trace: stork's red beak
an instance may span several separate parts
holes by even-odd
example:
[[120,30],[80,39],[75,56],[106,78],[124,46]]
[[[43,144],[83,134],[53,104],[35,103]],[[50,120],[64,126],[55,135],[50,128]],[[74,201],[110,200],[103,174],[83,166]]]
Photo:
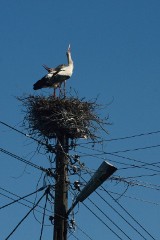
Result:
[[71,48],[69,43],[68,50],[69,52],[71,49]]

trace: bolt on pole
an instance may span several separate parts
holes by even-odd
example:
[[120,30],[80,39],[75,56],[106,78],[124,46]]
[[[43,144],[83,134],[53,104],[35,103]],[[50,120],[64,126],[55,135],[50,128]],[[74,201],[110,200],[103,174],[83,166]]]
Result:
[[68,224],[67,220],[68,202],[68,164],[67,166],[68,160],[67,156],[68,150],[68,139],[64,134],[63,136],[62,134],[58,136],[57,141],[56,163],[56,177],[55,192],[54,213],[54,233],[53,240],[67,240],[67,230]]

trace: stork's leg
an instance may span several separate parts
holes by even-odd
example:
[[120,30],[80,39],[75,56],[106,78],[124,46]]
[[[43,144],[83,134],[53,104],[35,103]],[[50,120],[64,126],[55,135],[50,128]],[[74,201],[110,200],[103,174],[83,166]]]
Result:
[[64,99],[66,96],[66,79],[64,82]]
[[62,95],[61,85],[59,85],[59,97],[63,96]]
[[53,95],[55,99],[56,96],[56,89],[54,87],[54,94]]

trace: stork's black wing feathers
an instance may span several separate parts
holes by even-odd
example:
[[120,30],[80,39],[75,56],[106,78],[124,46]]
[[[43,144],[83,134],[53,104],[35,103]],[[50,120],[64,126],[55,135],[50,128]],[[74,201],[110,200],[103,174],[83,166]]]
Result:
[[59,65],[55,68],[51,68],[44,64],[42,65],[49,73],[54,72],[56,72],[56,74],[63,69],[63,67],[67,66],[64,64]]
[[33,86],[33,89],[36,90],[43,88],[52,87],[53,84],[50,78],[47,77],[47,75],[45,76],[41,79],[36,82]]
[[50,68],[46,65],[44,64],[42,65],[49,73],[55,71],[55,68]]

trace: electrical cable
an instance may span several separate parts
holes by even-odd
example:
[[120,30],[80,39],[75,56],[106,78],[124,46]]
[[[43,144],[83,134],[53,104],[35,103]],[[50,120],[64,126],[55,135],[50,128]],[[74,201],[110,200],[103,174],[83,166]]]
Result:
[[118,231],[121,231],[128,239],[132,240],[118,225],[105,213],[103,212],[105,211],[102,211],[89,197],[88,199],[101,213],[115,226],[120,230]]
[[[11,200],[15,200],[14,199],[2,193],[0,193],[0,195]],[[17,203],[22,205],[26,207],[31,209],[32,207],[26,204],[19,202],[17,202]],[[41,214],[44,214],[42,212],[36,209],[35,210],[35,211]],[[45,214],[49,217],[51,215]],[[38,207],[40,207],[39,204]],[[48,210],[47,209],[47,211],[48,211]]]
[[53,149],[52,145],[45,143],[35,138],[28,134],[24,133],[23,132],[8,124],[2,121],[0,121],[0,125],[1,124],[19,133],[22,135],[35,141],[39,143],[38,144],[45,146],[49,149],[52,149],[53,151]]
[[108,229],[120,239],[123,240],[119,235],[106,224],[100,217],[96,214],[83,202],[81,203],[93,214],[96,218],[100,220],[100,222],[104,224]]
[[110,155],[112,155],[116,157],[125,159],[136,162],[141,163],[143,164],[139,166],[141,167],[144,166],[148,166],[149,165],[154,166],[158,168],[160,168],[160,166],[157,166],[157,164],[160,164],[160,162],[152,162],[148,163],[132,158],[128,157],[115,154],[111,154],[110,152]]
[[[132,149],[132,150],[123,150],[123,153],[124,151],[126,152],[126,151],[136,151],[141,149],[147,149],[147,148],[157,147],[158,146],[159,147],[160,145],[156,145],[156,146],[149,146],[144,148],[137,148],[137,149]],[[126,137],[125,139],[127,139],[127,138],[132,138],[132,137],[135,137],[136,135],[135,136]],[[112,139],[112,140],[118,140],[118,139]],[[152,133],[148,133],[148,135]],[[141,134],[141,136],[145,134]],[[111,153],[107,153],[107,154],[111,154]],[[140,135],[137,135],[137,136],[140,136]],[[124,138],[121,138],[121,139],[124,139]],[[119,152],[122,152],[122,151],[119,151]],[[115,153],[117,153],[116,151]],[[156,132],[153,132],[156,133]],[[1,151],[1,149],[0,150]],[[1,122],[0,122],[1,123]],[[160,131],[159,132],[160,132]],[[25,135],[25,134],[24,134]],[[119,139],[120,140],[120,139]],[[113,152],[114,153],[114,152]],[[42,170],[42,169],[41,169]],[[154,238],[153,239],[154,239]]]
[[47,169],[46,169],[31,162],[16,155],[2,148],[0,148],[0,151],[3,152],[3,153],[8,155],[24,163],[26,163],[26,164],[31,166],[39,170],[46,172]]
[[[112,198],[112,200],[113,198],[115,202],[116,200],[116,202],[120,207],[121,205],[121,207],[132,219],[133,220],[148,234],[153,240],[157,240],[142,226],[127,210],[123,207],[122,206],[116,199],[114,199],[112,195],[107,192],[107,190],[105,190],[105,189],[102,185],[101,187],[102,189],[109,194]],[[86,182],[85,179],[84,179],[81,177],[85,182]],[[140,235],[142,236],[141,233]]]
[[28,216],[36,207],[40,202],[45,195],[46,195],[46,190],[44,193],[37,202],[29,211],[21,220],[12,231],[5,239],[6,240],[8,240],[11,236],[21,224]]
[[[139,224],[137,220],[135,220],[138,225],[141,226],[142,229],[146,232],[153,238],[151,239],[154,239],[153,236],[151,236],[151,235],[144,227],[143,228],[141,224]],[[144,238],[145,239],[143,236],[144,235],[139,234]],[[82,179],[84,180],[83,177]],[[142,184],[141,183],[141,185],[142,185]],[[145,187],[146,187],[146,186],[145,185]],[[148,187],[148,186],[147,185],[147,187]],[[159,189],[158,188],[158,190],[159,190]]]
[[[148,167],[144,167],[147,165],[151,165],[149,162],[148,164],[146,163],[141,165],[129,164],[125,163],[121,163],[117,161],[111,159],[110,161],[124,165],[128,166],[129,167],[118,168],[119,172],[121,170],[127,170],[133,168],[140,168],[138,169],[143,168],[145,170],[147,170],[160,173],[160,170],[153,169]],[[160,167],[158,166],[157,166],[158,168]]]
[[153,174],[146,174],[134,176],[129,176],[126,178],[137,178],[148,177],[159,176],[160,174],[160,173],[157,173]]
[[[160,185],[151,183],[149,182],[139,181],[135,180],[133,183],[133,184],[137,184],[136,183],[143,186],[154,188],[154,186],[156,190],[160,190]],[[114,177],[113,176],[113,178],[114,178]],[[128,177],[127,176],[127,178],[128,178]],[[125,179],[125,178],[124,177],[124,179]],[[131,181],[131,183],[132,183],[132,182]]]
[[[95,153],[94,156],[109,155],[111,155],[119,153],[124,153],[134,151],[143,150],[155,148],[160,147],[160,144],[156,144],[158,145],[154,145],[142,147],[130,149],[121,150],[110,152],[101,151],[103,152],[101,153]],[[93,154],[83,154],[82,157],[87,156],[93,156]]]
[[88,234],[77,225],[76,226],[88,239],[93,240]]
[[[142,165],[137,165],[120,162],[112,159],[109,159],[104,157],[96,156],[93,154],[91,154],[87,156],[91,157],[91,156],[93,157],[104,160],[105,161],[107,160],[108,161],[120,164],[125,166],[129,166],[125,168],[118,168],[119,172],[121,170],[125,170],[131,168],[139,168],[143,167],[144,170],[147,170],[157,172],[159,173],[159,174],[155,174],[153,175],[158,175],[160,174],[160,172],[160,170],[152,169],[153,168],[144,167],[142,166],[148,165],[152,165],[152,163],[145,163],[145,162],[134,159],[133,158],[125,157],[115,154],[109,154],[120,158],[125,158],[136,162],[140,162],[144,164]],[[153,167],[154,166],[159,168],[159,166],[155,166],[156,163],[157,164],[160,162],[155,162],[155,164],[153,163]],[[78,156],[80,157],[84,157],[86,155],[80,155],[82,156]],[[77,152],[81,154],[83,152]]]
[[79,238],[75,236],[72,232],[70,232],[70,236],[67,238],[70,238],[71,234],[75,239],[80,240]]
[[127,210],[112,196],[103,186],[101,186],[104,191],[121,207],[121,209],[123,209],[127,215],[131,217],[133,221],[137,223],[153,240],[157,240],[142,226]]
[[46,188],[44,187],[42,187],[37,190],[31,193],[17,199],[12,202],[9,203],[5,205],[0,207],[0,210],[13,204],[28,197],[38,192],[43,190],[44,189]]
[[[129,139],[137,137],[145,136],[155,134],[160,133],[160,130],[157,131],[156,131],[145,133],[137,134],[129,136],[116,138],[105,140],[98,141],[100,142],[105,141],[110,142],[108,141],[113,141]],[[50,147],[54,148],[49,144],[45,143],[39,140],[32,137],[28,134],[26,134],[10,125],[2,121],[0,121],[0,124],[2,124],[11,129],[18,132],[19,133],[38,142],[39,144],[44,145],[50,148]],[[157,145],[149,146],[138,148],[133,149],[121,150],[115,152],[111,152],[114,153],[125,152],[132,151],[143,150],[151,148],[160,147],[160,144]],[[87,143],[86,144],[92,143],[96,143],[94,142],[89,142]],[[110,153],[105,153],[108,154],[112,154]]]
[[79,151],[76,151],[79,153],[84,155],[79,155],[79,157],[87,157],[85,156],[90,157],[92,157],[103,160],[111,160],[109,161],[113,162],[124,165],[127,166],[125,165],[130,166],[130,164],[118,162],[119,161],[112,160],[104,157],[96,156],[93,154],[87,155],[89,154],[86,155]]
[[[160,132],[160,130],[156,130],[158,131],[155,131],[144,133],[137,134],[129,136],[122,137],[109,139],[104,139],[100,141],[97,142],[95,143],[107,142],[115,141],[120,140],[124,140],[138,137],[151,135],[155,134],[159,134]],[[0,125],[1,124],[21,134],[27,137],[32,139],[42,145],[49,145],[45,143],[37,139],[36,139],[30,135],[28,134],[26,134],[12,126],[2,121],[0,121]],[[94,144],[95,142],[91,141],[93,142],[82,143],[81,144],[77,144],[75,145],[88,144],[92,144],[92,143]]]
[[117,211],[114,207],[110,204],[96,191],[95,191],[98,196],[106,203],[107,203],[107,205],[119,215],[129,226],[133,229],[145,240],[146,240],[144,236],[133,226]]
[[[119,212],[106,201],[96,190],[95,192],[103,201],[109,205],[112,209],[113,210],[127,223],[128,223],[129,226],[133,229],[142,237],[144,238],[142,239],[145,239],[143,235],[134,227],[122,216]],[[104,214],[104,212],[100,209],[99,208],[97,205],[96,207]],[[111,221],[107,215],[105,216]],[[85,182],[85,179],[81,177],[83,181],[84,180]],[[88,198],[90,201],[92,200]],[[93,202],[91,203],[95,205]],[[124,234],[126,235],[125,232]]]
[[[29,137],[36,141],[37,141],[41,144],[43,145],[47,145],[48,147],[48,144],[42,142],[36,139],[31,137],[30,135],[26,134],[15,128],[1,121],[0,122],[0,123],[12,129],[13,130],[14,130],[24,135],[25,136]],[[156,134],[154,133],[159,133],[160,131],[154,131],[156,132],[143,133],[145,134],[141,133],[143,134],[134,135],[127,137],[118,138],[107,140],[106,141],[116,140],[125,139],[136,137],[147,135]],[[157,146],[153,146],[145,147],[145,150],[147,148],[159,146],[160,145],[155,145]],[[136,148],[138,149],[133,149],[135,150],[144,149],[144,148]],[[107,153],[103,152],[103,154],[114,154],[112,153]],[[127,151],[133,151],[131,150],[122,150],[126,152]],[[134,167],[140,167],[138,166],[131,166]],[[100,151],[98,150],[97,150],[95,151]],[[120,152],[119,150],[118,152]]]
[[[19,198],[22,198],[16,194],[13,193],[1,187],[0,188],[1,189],[6,192],[10,194]],[[23,200],[33,205],[33,202],[30,201],[25,199]],[[30,206],[23,204],[25,203],[18,202],[18,203],[26,206],[30,208],[32,208]],[[9,197],[5,195],[5,196],[6,197],[12,200],[16,200],[14,199]],[[44,208],[38,205],[39,208],[43,209]],[[49,210],[46,210],[50,213],[53,213]],[[3,195],[5,194],[0,193],[2,195]]]
[[[127,157],[118,155],[113,153],[108,153],[104,151],[98,149],[94,149],[92,150],[102,153],[99,155],[107,154],[115,156],[121,158],[127,159],[135,162],[141,163],[145,164],[141,166],[144,166],[149,165],[154,166],[158,168],[160,168],[160,166],[157,166],[157,164],[160,164],[160,162],[151,163],[147,163],[142,161]],[[86,147],[82,147],[85,148],[90,149],[92,148]],[[136,166],[134,167],[140,167],[138,166],[134,165]],[[92,156],[96,156],[94,155],[96,154],[92,155]]]
[[136,151],[150,149],[160,147],[160,144],[158,144],[156,145],[147,146],[143,147],[135,148],[131,149],[121,150],[116,151],[107,153],[105,154],[112,154],[119,153],[123,153],[127,152]]
[[[94,204],[92,200],[88,198],[91,203],[95,206],[96,206],[96,207],[106,218],[107,216],[107,220],[108,218],[113,224],[114,225],[129,239],[132,240],[119,226],[118,228],[118,225],[114,223],[114,221],[109,218],[95,203]],[[116,234],[118,236],[115,232],[115,231],[112,230],[103,220],[99,217],[90,209],[88,208],[90,207],[87,207],[82,201],[82,204],[86,206],[99,220],[112,231],[112,233]],[[119,238],[121,239],[120,236]],[[92,240],[91,237],[90,239]]]
[[[152,165],[159,168],[160,167],[155,165],[160,163],[158,162],[156,162],[152,164],[153,163],[146,163],[142,161],[131,158],[118,155],[117,154],[105,153],[105,154],[109,154],[117,157],[126,159],[131,160],[137,162],[144,163],[141,165],[137,165],[125,163],[117,161],[112,159],[108,159],[107,157],[107,159],[104,157],[96,156],[93,154],[87,155],[89,154],[85,155],[82,155],[78,157],[83,157],[87,156],[96,158],[100,159],[109,161],[108,160],[110,160],[112,162],[120,164],[125,166],[129,166],[128,167],[124,168],[118,168],[119,172],[121,170],[125,170],[131,168],[144,168],[142,169],[152,171],[160,173],[160,170],[153,169],[151,168],[145,167],[143,166],[150,165],[148,166]],[[81,153],[83,152],[79,152],[77,153]],[[102,155],[103,155],[103,154],[99,154]]]
[[94,142],[94,141],[85,143],[75,144],[77,145],[88,144],[92,144],[106,142],[116,141],[120,140],[124,140],[138,137],[151,135],[154,134],[159,134],[160,132],[160,130],[156,130],[158,131],[155,131],[144,133],[137,134],[129,136],[115,138],[109,139],[103,139],[100,141]]
[[[160,202],[156,202],[148,201],[148,200],[135,197],[134,197],[127,195],[123,194],[123,196],[123,197],[128,198],[139,201],[149,204],[154,204],[152,205],[160,206]],[[107,191],[110,192],[112,194],[114,194],[120,196],[122,195],[122,194],[111,191]]]
[[119,176],[114,176],[109,178],[112,180],[113,180],[126,183],[129,185],[136,186],[144,187],[152,189],[157,190],[159,191],[160,189],[160,185],[158,185],[152,184],[147,182],[147,183],[139,181],[128,181],[127,179],[131,177],[123,178]]
[[46,193],[46,198],[45,202],[43,215],[42,222],[41,231],[39,240],[40,239],[41,240],[42,238],[43,231],[44,225],[44,221],[45,217],[46,213],[45,215],[47,203],[48,198],[49,188],[48,189]]

